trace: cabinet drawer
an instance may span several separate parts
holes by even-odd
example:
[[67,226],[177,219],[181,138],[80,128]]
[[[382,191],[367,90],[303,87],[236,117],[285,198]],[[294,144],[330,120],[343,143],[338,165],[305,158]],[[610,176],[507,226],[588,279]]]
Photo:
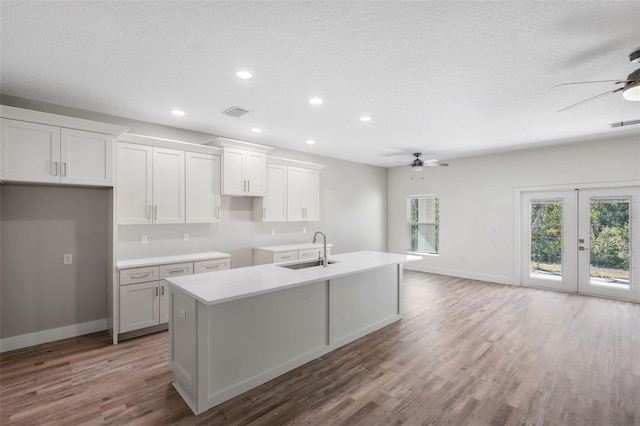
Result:
[[291,251],[287,252],[273,253],[273,261],[274,263],[290,261],[298,260],[298,252],[296,251]]
[[164,279],[170,277],[193,274],[193,262],[188,262],[186,263],[163,265],[159,267],[160,279]]
[[194,274],[209,272],[212,272],[220,270],[229,269],[230,265],[230,261],[229,257],[224,259],[219,259],[202,261],[194,262]]
[[120,285],[125,285],[159,280],[159,267],[155,266],[156,267],[150,267],[129,269],[120,271]]
[[300,260],[304,259],[308,259],[317,258],[322,255],[323,251],[322,249],[309,249],[307,250],[301,250],[298,252],[298,256]]

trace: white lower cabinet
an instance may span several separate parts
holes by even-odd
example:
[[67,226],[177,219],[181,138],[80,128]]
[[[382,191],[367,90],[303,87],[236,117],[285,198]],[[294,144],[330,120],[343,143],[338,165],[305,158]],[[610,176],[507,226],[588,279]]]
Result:
[[[299,244],[254,248],[254,265],[266,264],[270,263],[289,262],[299,260],[318,260],[324,255],[324,248],[322,244],[303,243]],[[330,256],[332,244],[327,244],[327,256]]]
[[203,260],[192,262],[184,262],[171,264],[146,266],[137,268],[124,269],[120,271],[120,333],[125,333],[167,323],[169,319],[169,286],[164,279],[172,277],[229,269],[230,265],[230,257],[224,258]]
[[120,287],[120,332],[123,333],[160,324],[160,308],[159,289],[160,281],[145,282],[147,283],[124,285]]

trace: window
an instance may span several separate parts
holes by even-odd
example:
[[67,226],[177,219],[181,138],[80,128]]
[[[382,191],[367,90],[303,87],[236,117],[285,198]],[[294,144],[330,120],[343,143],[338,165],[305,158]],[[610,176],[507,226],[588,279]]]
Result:
[[407,201],[408,227],[408,251],[427,254],[439,254],[439,201],[437,195],[410,196]]

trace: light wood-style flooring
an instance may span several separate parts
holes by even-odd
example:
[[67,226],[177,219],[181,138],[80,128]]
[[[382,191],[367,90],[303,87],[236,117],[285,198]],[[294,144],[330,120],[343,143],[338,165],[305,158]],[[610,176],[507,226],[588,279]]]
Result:
[[107,333],[98,333],[1,354],[0,359],[0,424],[72,424],[357,425],[640,425],[640,304],[487,283],[435,275],[405,271],[403,319],[195,417],[171,385],[172,376],[168,366],[168,333],[163,332],[112,345]]

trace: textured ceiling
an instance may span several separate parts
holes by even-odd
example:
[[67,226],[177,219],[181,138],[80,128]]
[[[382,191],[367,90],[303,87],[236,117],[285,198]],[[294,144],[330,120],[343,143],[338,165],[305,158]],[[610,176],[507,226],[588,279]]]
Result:
[[[0,90],[5,94],[276,146],[384,166],[397,166],[396,160],[410,161],[412,151],[423,151],[426,157],[446,160],[525,147],[627,134],[640,135],[640,125],[611,129],[609,123],[640,118],[640,102],[623,101],[619,93],[558,114],[559,109],[609,89],[610,83],[552,88],[562,82],[624,78],[640,65],[628,62],[628,55],[640,46],[640,1],[574,2],[565,1],[505,2],[315,2],[196,2],[188,1],[154,2],[129,1],[79,2],[1,1]],[[234,104],[254,112],[240,119],[220,114]],[[244,82],[233,75],[239,69],[251,69],[255,78]],[[325,99],[322,106],[309,106],[308,99],[315,95]],[[181,119],[169,114],[174,107],[187,111]],[[358,120],[363,113],[373,117],[367,124]],[[252,126],[262,128],[262,134],[251,133]],[[307,138],[316,140],[314,147],[304,144]]]

